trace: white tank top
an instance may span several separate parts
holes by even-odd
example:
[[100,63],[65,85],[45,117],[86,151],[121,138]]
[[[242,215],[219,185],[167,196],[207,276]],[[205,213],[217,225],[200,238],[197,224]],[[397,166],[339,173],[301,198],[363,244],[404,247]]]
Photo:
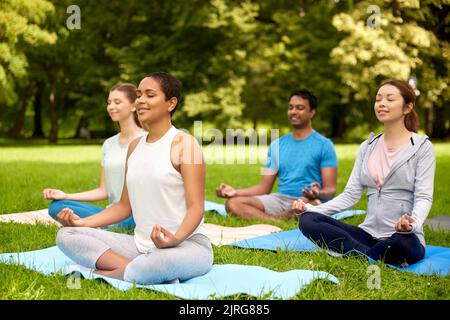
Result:
[[[150,236],[154,224],[159,224],[174,234],[180,227],[187,211],[184,186],[184,182],[181,175],[173,166],[171,160],[171,147],[173,139],[180,131],[172,126],[160,139],[152,143],[146,142],[147,135],[143,136],[128,159],[128,167],[126,179],[129,197],[134,219],[136,224],[134,238],[138,250],[143,253],[151,251],[155,246]],[[203,219],[191,236],[197,233],[204,233]]]
[[[123,187],[125,172],[125,167],[127,152],[129,144],[121,145],[119,140],[120,132],[105,141],[102,147],[102,161],[101,163],[105,172],[106,188],[108,196],[109,204],[110,205],[119,201],[121,197]],[[144,130],[140,130],[135,137],[143,136],[148,133]]]

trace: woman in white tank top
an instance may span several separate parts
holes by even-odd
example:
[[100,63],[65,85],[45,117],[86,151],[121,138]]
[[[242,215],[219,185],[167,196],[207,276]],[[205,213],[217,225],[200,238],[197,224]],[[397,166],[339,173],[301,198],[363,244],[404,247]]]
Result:
[[[95,189],[78,193],[66,193],[61,190],[48,188],[43,190],[43,195],[46,200],[55,200],[49,205],[48,212],[51,217],[57,220],[57,214],[65,208],[69,208],[81,218],[85,218],[104,210],[102,207],[82,202],[80,201],[94,202],[108,199],[110,204],[118,202],[120,198],[124,181],[125,169],[125,162],[129,143],[137,137],[142,136],[147,133],[142,129],[135,110],[136,88],[133,84],[125,83],[118,83],[111,88],[109,94],[107,104],[107,110],[112,120],[117,123],[120,129],[119,133],[109,138],[103,143],[100,182],[99,186]],[[133,218],[131,217],[120,223],[109,227],[127,230],[133,230],[135,225]]]
[[[171,117],[177,106],[181,96],[181,84],[171,75],[161,72],[156,72],[147,76],[140,82],[137,94],[136,107],[139,119],[148,134],[135,140],[130,144],[127,156],[126,177],[120,201],[97,214],[86,218],[81,218],[68,208],[57,215],[64,227],[57,234],[57,245],[66,255],[79,264],[95,269],[95,273],[110,277],[143,284],[153,284],[187,280],[205,274],[211,269],[213,261],[213,253],[210,241],[204,234],[203,217],[204,205],[205,165],[201,149],[194,137],[178,130],[172,126]],[[136,225],[134,235],[115,233],[94,228],[119,222],[133,215]]]

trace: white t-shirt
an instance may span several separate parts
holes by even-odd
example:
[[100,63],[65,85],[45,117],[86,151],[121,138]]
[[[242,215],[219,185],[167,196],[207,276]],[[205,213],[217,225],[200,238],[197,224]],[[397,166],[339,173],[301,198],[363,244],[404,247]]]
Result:
[[[129,144],[121,145],[119,141],[120,132],[104,141],[102,148],[102,160],[101,164],[105,171],[106,188],[108,195],[108,199],[110,204],[116,203],[120,200],[124,183],[125,167],[127,152]],[[141,130],[130,142],[136,138],[146,135],[146,130]]]

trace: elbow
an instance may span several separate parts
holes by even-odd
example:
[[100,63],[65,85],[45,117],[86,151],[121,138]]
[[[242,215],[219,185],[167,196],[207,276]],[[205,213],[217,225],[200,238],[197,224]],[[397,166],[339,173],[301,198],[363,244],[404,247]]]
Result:
[[123,213],[124,217],[128,217],[132,215],[132,209],[130,203],[124,203],[122,200],[112,205],[113,206],[115,206],[118,210],[119,212]]
[[102,200],[107,200],[108,198],[108,193],[105,187],[100,187],[99,189],[98,187],[99,195],[100,196]]
[[192,214],[196,216],[200,216],[203,217],[204,213],[204,202],[200,203],[197,203],[188,205],[187,208],[187,212],[188,214]]
[[336,186],[332,187],[330,189],[329,195],[334,197],[336,194],[337,190]]
[[270,194],[272,190],[272,186],[262,185],[260,185],[260,190],[259,194]]
[[321,193],[321,195],[328,197],[334,197],[336,194],[337,189],[336,186],[332,186],[334,187],[328,187],[323,189]]

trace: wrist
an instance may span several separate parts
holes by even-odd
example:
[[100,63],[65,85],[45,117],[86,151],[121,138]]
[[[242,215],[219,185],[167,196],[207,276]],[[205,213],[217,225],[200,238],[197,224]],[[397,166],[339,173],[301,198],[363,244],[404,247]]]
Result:
[[176,246],[183,242],[187,237],[187,234],[186,236],[178,234],[179,233],[175,233],[173,236],[173,244],[171,245]]

